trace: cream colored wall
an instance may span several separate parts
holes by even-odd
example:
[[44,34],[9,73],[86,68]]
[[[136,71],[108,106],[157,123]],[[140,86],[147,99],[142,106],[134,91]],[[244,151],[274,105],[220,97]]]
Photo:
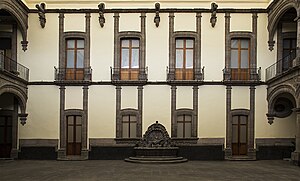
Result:
[[106,22],[103,28],[100,27],[99,20],[98,21],[99,14],[91,14],[91,35],[90,64],[93,70],[92,75],[92,80],[95,81],[110,81],[111,79],[110,71],[110,67],[113,67],[114,55],[114,25],[113,14],[105,14]]
[[89,89],[89,95],[88,128],[88,137],[91,138],[115,138],[116,132],[116,125],[115,110],[116,106],[115,101],[115,87],[113,86],[90,86]]
[[231,105],[231,109],[250,109],[250,91],[248,86],[243,87],[239,86],[232,86],[232,93],[231,98],[232,100]]
[[230,21],[230,31],[248,31],[252,32],[252,14],[248,13],[249,14],[241,13],[231,13],[230,16],[231,16]]
[[30,76],[29,81],[54,81],[54,66],[58,67],[58,57],[59,53],[58,42],[59,41],[58,34],[58,14],[52,13],[47,14],[47,19],[46,26],[43,30],[40,25],[38,15],[34,13],[34,14],[30,13],[29,16],[28,39],[28,49],[25,53],[22,49],[21,43],[22,39],[20,32],[18,34],[18,62],[24,65],[30,69]]
[[83,90],[81,86],[67,86],[65,90],[65,109],[83,109]]
[[255,137],[258,138],[295,138],[296,130],[296,114],[294,113],[290,116],[286,118],[276,118],[275,117],[273,125],[269,125],[266,115],[267,111],[266,92],[266,86],[260,86],[260,87],[256,89],[256,101],[255,130]]
[[59,89],[55,86],[49,85],[51,86],[42,86],[28,86],[28,92],[27,111],[28,115],[26,124],[22,127],[19,123],[19,139],[59,139]]
[[175,13],[174,24],[174,31],[196,31],[196,13]]
[[141,14],[139,13],[120,13],[119,28],[120,31],[141,31],[141,22],[140,18]]
[[78,31],[85,32],[85,14],[65,14],[64,17],[65,15],[64,22],[64,30],[65,32],[72,31]]
[[155,85],[151,86],[145,86],[144,89],[144,93],[143,124],[142,129],[143,134],[144,134],[149,126],[157,121],[165,126],[165,127],[171,137],[171,93],[170,86],[158,86]]
[[198,137],[201,138],[225,138],[226,132],[226,113],[226,104],[225,100],[226,93],[225,86],[200,86],[199,89],[199,100],[198,123]]
[[186,108],[193,109],[193,91],[192,86],[177,86],[177,92],[176,99],[177,97],[176,104],[176,108],[178,109],[182,108]]
[[216,25],[213,29],[211,26],[210,21],[210,16],[212,16],[208,13],[204,13],[203,12],[201,22],[202,20],[201,27],[202,27],[201,32],[202,30],[201,39],[201,65],[205,67],[204,77],[205,81],[219,81],[223,80],[223,74],[222,70],[224,69],[225,65],[225,21],[224,14],[218,14],[218,17]]
[[121,108],[123,109],[130,108],[137,109],[138,107],[138,92],[137,87],[133,86],[127,87],[123,86],[121,92]]
[[160,18],[161,22],[159,26],[160,27],[156,27],[153,21],[153,20],[155,16],[152,12],[151,14],[147,14],[146,23],[147,30],[146,31],[146,66],[148,66],[148,80],[151,81],[165,81],[166,79],[166,68],[169,64],[169,35],[168,22],[169,22],[168,18],[168,14],[165,13],[160,15]]

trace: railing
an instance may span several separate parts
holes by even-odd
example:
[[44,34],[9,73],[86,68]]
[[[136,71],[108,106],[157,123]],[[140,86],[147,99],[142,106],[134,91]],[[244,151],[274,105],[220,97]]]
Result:
[[148,79],[148,67],[144,68],[116,68],[110,67],[111,71],[111,80],[114,81],[147,81]]
[[193,68],[189,69],[185,68],[186,69],[180,68],[171,68],[167,67],[166,71],[167,75],[167,81],[203,81],[204,79],[204,68],[206,67],[200,68]]
[[261,67],[257,68],[227,68],[223,69],[223,77],[224,81],[260,81],[261,79]]
[[0,54],[0,71],[7,72],[24,80],[27,81],[29,80],[29,69],[26,67],[18,63],[12,59],[6,56],[1,53]]
[[293,66],[293,60],[295,59],[296,55],[294,51],[290,52],[291,53],[280,60],[270,66],[266,69],[266,81],[267,81],[275,77],[280,75],[285,72],[286,72],[292,68]]
[[89,66],[89,68],[58,68],[54,67],[55,71],[55,80],[58,81],[91,81],[92,79],[92,70]]

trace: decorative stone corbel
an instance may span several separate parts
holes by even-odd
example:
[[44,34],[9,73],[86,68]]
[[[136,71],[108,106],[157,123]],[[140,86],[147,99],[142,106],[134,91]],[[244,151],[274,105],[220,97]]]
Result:
[[27,118],[28,114],[24,113],[22,113],[18,115],[20,119],[22,125],[24,126],[26,123]]
[[102,29],[104,27],[105,19],[104,14],[105,4],[104,3],[100,3],[98,6],[99,10],[99,22]]
[[213,2],[211,5],[211,15],[210,22],[212,27],[215,27],[217,20],[217,15],[216,17],[218,5],[217,4]]
[[270,40],[268,42],[269,49],[270,51],[274,50],[274,46],[275,42],[276,41]]
[[41,27],[44,28],[46,23],[45,11],[45,7],[46,7],[45,3],[40,3],[42,4],[36,4],[36,7],[38,10],[39,19]]
[[27,51],[28,41],[21,41],[22,49],[25,53],[26,49]]
[[156,15],[154,19],[154,24],[155,22],[156,27],[158,27],[160,22],[160,18],[159,14],[160,8],[160,3],[156,2],[158,3],[155,3],[155,11]]
[[274,117],[275,115],[267,113],[266,115],[268,120],[268,122],[271,126],[272,125],[274,121]]

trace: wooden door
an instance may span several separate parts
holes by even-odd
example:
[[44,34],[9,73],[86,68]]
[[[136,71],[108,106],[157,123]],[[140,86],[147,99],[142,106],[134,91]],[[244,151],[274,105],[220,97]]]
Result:
[[244,115],[236,115],[238,116],[233,116],[232,129],[232,155],[234,156],[247,155],[247,123],[248,117]]
[[12,116],[0,116],[0,158],[9,158],[10,156],[11,151],[12,147]]
[[82,135],[82,117],[80,116],[67,116],[67,155],[79,155],[81,154],[82,140],[81,141]]

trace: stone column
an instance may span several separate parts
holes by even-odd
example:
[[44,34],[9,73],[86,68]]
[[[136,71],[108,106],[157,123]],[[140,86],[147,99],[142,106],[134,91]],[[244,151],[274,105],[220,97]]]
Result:
[[82,148],[81,153],[82,159],[88,159],[88,146],[87,144],[88,134],[87,130],[88,126],[88,91],[89,87],[88,86],[84,86],[83,89],[83,106],[84,116],[82,122]]
[[116,138],[121,138],[122,136],[122,127],[120,114],[121,108],[121,88],[122,90],[121,86],[116,86]]
[[14,109],[12,117],[12,148],[10,156],[11,158],[16,159],[18,158],[18,149],[17,145],[18,135],[18,109],[19,103],[17,98],[14,98]]
[[143,113],[142,115],[143,111],[143,86],[138,86],[138,110],[139,114],[137,127],[137,135],[135,135],[139,138],[143,137],[142,136],[142,123]]
[[229,158],[232,157],[232,152],[231,148],[232,144],[232,138],[231,140],[232,134],[232,128],[231,130],[232,125],[230,115],[231,117],[230,111],[231,113],[231,94],[232,88],[231,86],[227,86],[226,89],[226,143],[225,154],[225,158]]
[[296,138],[295,143],[296,143],[295,147],[295,151],[292,153],[291,158],[294,164],[298,165],[299,167],[300,165],[300,108],[296,108],[295,110],[294,108],[294,113],[295,111],[297,115],[296,126]]
[[298,17],[297,22],[297,45],[296,56],[297,56],[296,60],[297,60],[295,64],[293,65],[296,66],[300,64],[300,17]]
[[58,159],[64,159],[66,156],[66,127],[64,111],[65,111],[65,86],[60,86],[60,119],[60,137],[59,143],[60,141],[60,147],[58,151]]
[[198,92],[199,88],[198,86],[194,86],[193,89],[193,106],[194,116],[192,124],[192,137],[197,137],[198,135],[197,136],[198,124]]
[[175,78],[175,59],[172,48],[173,47],[172,44],[176,44],[175,43],[173,39],[174,29],[174,13],[169,13],[169,67],[168,78],[166,79],[170,80],[174,80]]
[[248,156],[254,159],[256,158],[256,151],[254,149],[254,136],[255,130],[254,132],[255,124],[255,88],[256,90],[255,86],[250,86],[250,117],[248,125]]
[[119,44],[119,20],[120,18],[119,13],[114,13],[114,44],[114,67],[113,65],[114,70],[112,72],[113,74],[111,78],[114,80],[118,80],[120,77],[120,72],[118,68],[120,68],[120,62],[119,58],[120,46],[118,46]]
[[176,86],[171,86],[171,137],[177,137],[177,126],[175,114],[176,110],[176,88],[177,90]]

